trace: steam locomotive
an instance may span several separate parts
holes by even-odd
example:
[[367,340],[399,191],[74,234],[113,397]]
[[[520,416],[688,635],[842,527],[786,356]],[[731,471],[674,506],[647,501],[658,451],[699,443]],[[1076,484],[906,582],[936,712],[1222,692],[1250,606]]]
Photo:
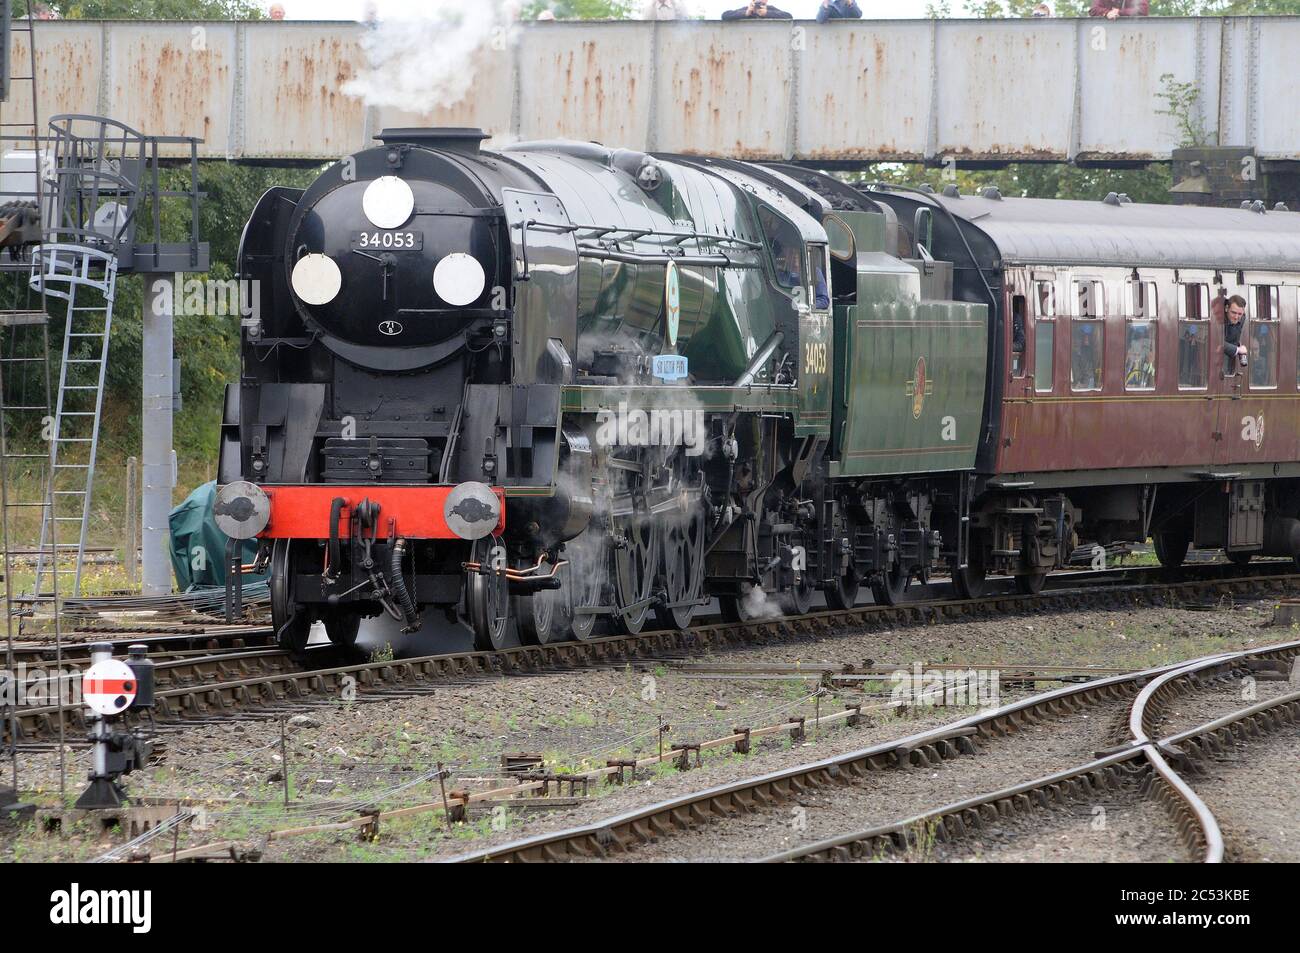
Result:
[[[1208,447],[1198,470],[1185,437],[1172,467],[1151,442],[1127,460],[1120,435],[1085,436],[1083,425],[1102,433],[1128,315],[1106,339],[1104,305],[1095,341],[1108,340],[1077,408],[1041,383],[1071,364],[1068,307],[1079,281],[1135,283],[1165,310],[1187,285],[1181,272],[1159,289],[1140,261],[1040,261],[1009,245],[1024,223],[1000,233],[989,225],[1025,200],[859,189],[805,169],[551,141],[486,152],[475,129],[391,129],[302,189],[273,188],[257,203],[240,242],[239,273],[258,287],[259,312],[242,323],[242,377],[227,390],[216,521],[233,539],[261,539],[258,566],[269,568],[274,622],[281,645],[299,651],[318,619],[335,644],[353,645],[362,618],[387,613],[405,630],[471,638],[479,649],[582,638],[654,625],[683,628],[714,597],[728,619],[807,611],[817,589],[832,608],[855,605],[863,586],[881,603],[901,600],[910,582],[949,572],[959,595],[977,595],[990,571],[1010,574],[1029,593],[1084,540],[1156,538],[1163,559],[1179,563],[1192,541],[1241,553],[1300,550],[1294,493],[1296,421],[1244,465]],[[1273,306],[1295,366],[1294,280],[1287,303]],[[1297,242],[1293,217],[1269,213],[1284,241]],[[1149,328],[1159,361],[1178,360]],[[1139,409],[1133,420],[1158,429],[1159,415]]]

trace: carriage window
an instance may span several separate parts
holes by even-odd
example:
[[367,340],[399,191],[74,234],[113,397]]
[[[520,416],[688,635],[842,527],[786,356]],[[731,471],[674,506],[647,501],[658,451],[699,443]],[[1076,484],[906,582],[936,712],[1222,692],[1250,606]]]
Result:
[[1156,375],[1156,322],[1139,318],[1129,320],[1126,324],[1126,333],[1125,386],[1126,390],[1146,391],[1154,390]]
[[1089,280],[1076,281],[1077,305],[1076,315],[1080,317],[1094,318],[1103,316],[1105,312],[1104,289],[1101,281]]
[[1131,307],[1129,314],[1133,317],[1154,319],[1158,317],[1158,302],[1155,282],[1145,281],[1135,281],[1130,283]]
[[1053,390],[1054,370],[1054,347],[1056,320],[1049,316],[1041,316],[1034,322],[1034,341],[1035,345],[1034,366],[1034,384],[1036,393],[1049,393]]
[[1252,311],[1248,319],[1249,376],[1251,388],[1269,389],[1278,387],[1278,369],[1280,346],[1280,318],[1278,306],[1279,287],[1275,286],[1256,286],[1248,299]]
[[1035,318],[1050,318],[1056,316],[1054,289],[1053,283],[1046,281],[1035,282]]
[[1205,389],[1208,385],[1209,339],[1209,293],[1207,285],[1194,283],[1181,286],[1178,298],[1178,333],[1179,387],[1186,389]]
[[1194,320],[1207,319],[1210,313],[1209,302],[1209,287],[1203,283],[1189,283],[1181,286],[1181,292],[1179,302],[1179,317]]
[[1015,295],[1012,300],[1012,310],[1011,355],[1012,375],[1017,378],[1023,378],[1026,373],[1025,353],[1026,349],[1026,298],[1022,295]]
[[1103,381],[1104,334],[1105,326],[1101,319],[1080,317],[1071,320],[1071,387],[1077,391],[1090,391],[1101,390]]
[[1249,317],[1260,320],[1280,320],[1280,286],[1259,285],[1254,287],[1254,293],[1251,297],[1253,310]]

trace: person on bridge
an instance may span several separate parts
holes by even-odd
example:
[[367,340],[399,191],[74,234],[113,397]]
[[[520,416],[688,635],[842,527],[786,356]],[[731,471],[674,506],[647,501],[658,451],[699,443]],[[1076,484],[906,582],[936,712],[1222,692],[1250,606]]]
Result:
[[765,0],[750,0],[747,6],[723,12],[720,18],[725,21],[748,19],[783,19],[788,20],[793,19],[791,14],[769,5]]
[[823,0],[817,15],[817,22],[823,22],[834,19],[853,19],[862,17],[862,12],[856,0]]
[[1113,20],[1122,17],[1144,17],[1149,15],[1149,0],[1094,0],[1090,10],[1090,17],[1102,17]]
[[684,0],[648,0],[642,7],[641,20],[665,21],[691,19],[692,16]]

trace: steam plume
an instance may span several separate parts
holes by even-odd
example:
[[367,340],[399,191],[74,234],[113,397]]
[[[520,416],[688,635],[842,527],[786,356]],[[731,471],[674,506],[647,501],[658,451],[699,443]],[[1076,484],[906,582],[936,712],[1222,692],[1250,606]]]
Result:
[[423,112],[440,107],[451,107],[463,101],[474,84],[483,51],[505,52],[514,41],[518,4],[509,0],[475,0],[470,4],[451,0],[432,0],[416,15],[377,21],[361,40],[368,64],[342,86],[344,94],[362,99],[367,105]]

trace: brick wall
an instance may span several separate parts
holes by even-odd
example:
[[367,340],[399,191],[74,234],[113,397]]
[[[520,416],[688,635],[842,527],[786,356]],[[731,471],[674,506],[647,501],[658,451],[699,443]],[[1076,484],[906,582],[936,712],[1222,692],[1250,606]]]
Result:
[[[1218,207],[1237,207],[1244,201],[1262,200],[1271,208],[1278,202],[1284,202],[1293,210],[1300,210],[1300,164],[1292,162],[1271,162],[1257,159],[1252,149],[1239,147],[1198,147],[1173,150],[1173,182],[1180,183],[1199,176],[1203,178],[1210,191],[1207,204]],[[1172,198],[1191,203],[1195,197],[1184,194]]]

